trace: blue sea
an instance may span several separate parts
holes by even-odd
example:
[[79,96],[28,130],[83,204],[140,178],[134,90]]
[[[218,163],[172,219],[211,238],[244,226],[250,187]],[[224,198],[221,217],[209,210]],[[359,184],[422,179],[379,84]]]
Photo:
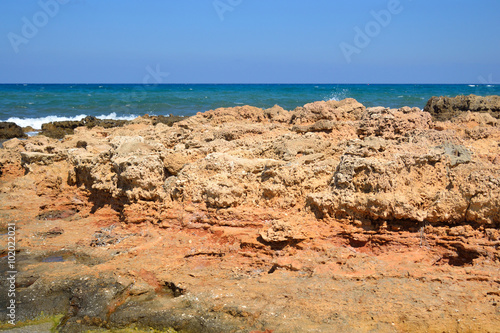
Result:
[[368,84],[177,84],[155,85],[113,84],[0,84],[0,121],[12,121],[23,127],[30,126],[38,130],[45,122],[68,120],[79,120],[89,115],[104,119],[132,119],[145,114],[154,115],[190,115],[220,107],[231,107],[245,105],[268,108],[278,104],[289,111],[310,102],[324,100],[339,100],[350,97],[354,98],[366,106],[382,106],[394,108],[406,106],[423,108],[430,97],[434,96],[479,95],[500,95],[500,84],[478,85],[464,85]]

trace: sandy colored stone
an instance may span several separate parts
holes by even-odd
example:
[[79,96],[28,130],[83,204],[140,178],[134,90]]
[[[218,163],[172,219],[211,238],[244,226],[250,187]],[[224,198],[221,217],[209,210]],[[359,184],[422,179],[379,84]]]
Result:
[[[488,113],[464,113],[448,122],[433,121],[430,114],[414,108],[366,108],[352,99],[341,101],[315,102],[288,112],[277,106],[265,110],[249,106],[216,109],[171,123],[156,122],[152,117],[144,117],[118,128],[78,127],[61,141],[40,136],[6,142],[0,152],[0,228],[6,245],[9,224],[15,224],[17,245],[19,320],[31,319],[42,313],[67,313],[62,329],[67,332],[129,326],[199,332],[334,332],[495,331],[500,326],[498,289],[500,206],[500,125]],[[0,293],[0,303],[7,303],[6,293]]]

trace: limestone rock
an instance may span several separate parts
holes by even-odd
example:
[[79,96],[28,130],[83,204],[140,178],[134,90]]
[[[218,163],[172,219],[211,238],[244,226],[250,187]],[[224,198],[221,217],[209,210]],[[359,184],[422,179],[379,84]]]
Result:
[[417,108],[411,108],[391,109],[380,107],[376,107],[374,108],[368,108],[366,112],[364,113],[358,128],[358,133],[360,137],[364,137],[373,135],[382,137],[386,139],[392,139],[406,135],[408,135],[417,130],[428,130],[430,127],[432,122],[431,117],[428,113],[424,112]]
[[320,194],[316,193],[308,195],[308,203],[312,210],[319,216],[351,217],[387,221],[396,220],[427,221],[435,223],[452,223],[452,221],[463,221],[495,225],[499,211],[496,205],[490,206],[487,201],[496,203],[500,190],[500,184],[495,177],[497,170],[483,170],[483,166],[466,164],[471,161],[471,154],[465,147],[448,143],[442,145],[425,149],[411,144],[400,144],[397,149],[387,147],[369,150],[369,153],[360,154],[347,149],[336,169],[331,182],[331,192]]
[[461,113],[469,111],[474,112],[484,112],[488,113],[498,120],[500,117],[500,96],[493,95],[491,96],[461,95],[454,97],[445,97],[443,96],[439,97],[433,96],[427,103],[424,109],[424,111],[428,112],[437,120],[443,121],[451,119],[461,114]]
[[277,105],[276,105],[271,108],[267,109],[264,110],[264,116],[268,119],[273,122],[288,123],[290,120],[290,116],[291,118],[290,112]]
[[[16,250],[16,298],[23,302],[16,310],[16,321],[25,322],[43,315],[66,314],[58,330],[65,332],[145,328],[197,332],[275,332],[428,331],[498,331],[498,265],[500,261],[500,125],[489,113],[465,112],[451,122],[432,122],[430,114],[413,108],[389,109],[383,107],[365,109],[353,100],[312,103],[290,112],[276,106],[266,110],[246,106],[213,110],[170,124],[153,124],[155,117],[145,116],[121,127],[76,127],[73,135],[57,140],[43,136],[8,140],[0,151],[0,227],[5,239],[15,224]],[[0,293],[0,303],[9,302],[7,293]]]
[[327,120],[320,120],[315,123],[311,125],[307,125],[297,126],[292,127],[292,131],[299,132],[297,133],[318,132],[324,132],[322,131],[330,132],[335,128],[336,128],[337,123],[333,121]]
[[307,104],[302,107],[298,107],[292,112],[291,123],[296,124],[313,123],[322,120],[344,121],[349,120],[358,120],[366,109],[362,104],[351,98],[348,98],[340,101],[320,101]]
[[294,225],[289,222],[274,220],[269,228],[265,228],[260,231],[260,235],[264,241],[269,242],[279,242],[298,241],[306,239],[307,237],[304,231],[300,229],[297,225]]

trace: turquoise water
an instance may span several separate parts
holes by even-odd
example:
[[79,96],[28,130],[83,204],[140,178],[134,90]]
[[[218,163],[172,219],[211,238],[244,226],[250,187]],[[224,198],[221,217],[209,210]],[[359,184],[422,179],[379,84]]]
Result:
[[0,121],[12,121],[22,126],[31,126],[39,129],[42,123],[59,120],[78,120],[88,115],[110,119],[132,119],[143,114],[158,115],[190,115],[220,107],[232,107],[246,104],[263,108],[271,107],[276,104],[290,111],[309,102],[323,100],[339,100],[350,97],[354,98],[368,107],[375,106],[398,107],[407,106],[423,108],[431,96],[450,96],[474,94],[479,95],[500,95],[500,85],[384,85],[296,84],[190,84],[144,85],[101,84],[89,85],[51,85],[33,84],[19,85],[0,85]]

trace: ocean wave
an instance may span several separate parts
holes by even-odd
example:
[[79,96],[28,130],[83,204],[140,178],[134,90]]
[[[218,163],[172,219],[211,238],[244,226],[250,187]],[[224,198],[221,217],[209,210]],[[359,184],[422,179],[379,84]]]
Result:
[[[8,122],[13,122],[22,127],[27,127],[29,126],[35,129],[41,129],[42,124],[51,122],[60,121],[78,121],[88,116],[86,114],[82,114],[73,117],[51,116],[42,117],[38,118],[26,118],[12,117],[6,120]],[[101,115],[96,118],[102,119],[125,120],[132,120],[138,117],[136,115],[122,116],[118,116],[114,112],[107,115]]]
[[342,89],[342,91],[335,91],[331,93],[323,98],[324,101],[339,101],[344,99],[347,98],[348,92],[348,90],[346,89]]

